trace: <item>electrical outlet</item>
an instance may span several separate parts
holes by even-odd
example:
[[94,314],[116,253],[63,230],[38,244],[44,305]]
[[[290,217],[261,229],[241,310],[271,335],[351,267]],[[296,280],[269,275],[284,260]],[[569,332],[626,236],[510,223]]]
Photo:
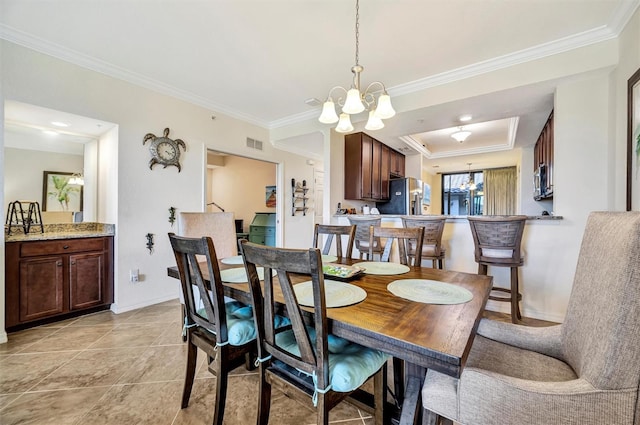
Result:
[[130,281],[133,282],[138,282],[139,280],[139,269],[131,269],[130,272]]

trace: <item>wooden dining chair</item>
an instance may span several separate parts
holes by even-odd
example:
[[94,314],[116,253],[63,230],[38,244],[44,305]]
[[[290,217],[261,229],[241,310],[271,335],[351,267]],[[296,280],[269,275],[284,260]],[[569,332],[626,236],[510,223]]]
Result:
[[370,226],[381,226],[381,220],[380,216],[371,218],[367,217],[352,217],[348,216],[349,223],[356,226],[355,239],[355,247],[359,252],[359,258],[362,259],[365,255],[367,260],[373,260],[373,253],[377,254],[381,254],[382,250],[379,238],[373,238],[373,245],[370,245]]
[[[225,304],[222,283],[215,250],[211,237],[188,238],[169,233],[169,237],[178,268],[185,305],[187,339],[188,349],[186,371],[181,406],[184,410],[188,405],[195,376],[198,347],[208,356],[209,370],[217,377],[216,386],[216,404],[214,408],[213,425],[221,425],[223,421],[229,372],[244,363],[247,368],[251,368],[251,362],[257,351],[255,324],[253,320],[251,307],[235,301]],[[211,286],[207,287],[205,278],[195,256],[203,256],[206,260],[206,268]],[[199,308],[201,302],[203,307]]]
[[[422,260],[431,260],[433,268],[444,269],[444,264],[446,251],[442,246],[442,237],[447,216],[416,216],[402,217],[403,226],[407,228],[418,227],[424,227],[423,247],[421,256]],[[416,252],[415,247],[412,242],[409,252],[409,256],[415,258]],[[421,261],[417,261],[416,265],[421,265]]]
[[[420,259],[416,260],[414,255],[412,260],[409,255],[411,244],[416,244],[414,249],[421,253],[423,244],[424,228],[420,227],[408,228],[402,228],[380,227],[371,226],[370,233],[371,242],[373,238],[386,239],[382,245],[383,249],[380,257],[380,261],[387,262],[391,259],[391,250],[394,241],[396,241],[400,263],[406,265],[415,265],[420,266]],[[404,362],[397,358],[393,358],[394,386],[394,392],[393,396],[397,404],[401,404],[404,392]],[[369,256],[372,258],[372,251]]]
[[386,262],[390,260],[392,247],[395,240],[398,249],[399,263],[406,265],[420,265],[420,259],[416,260],[415,256],[410,256],[411,249],[414,245],[413,251],[422,252],[424,233],[424,227],[404,228],[381,227],[371,226],[369,233],[370,234],[369,253],[370,258],[374,258],[372,248],[376,239],[380,240],[385,239],[384,243],[380,242],[382,249],[379,261]]
[[[266,425],[269,419],[272,387],[278,389],[288,396],[315,408],[317,413],[317,424],[326,425],[329,421],[329,411],[354,392],[370,378],[374,377],[374,406],[367,408],[375,414],[375,425],[383,424],[386,381],[386,363],[388,356],[382,352],[356,344],[330,334],[326,308],[325,288],[320,251],[316,248],[304,250],[267,247],[242,240],[241,249],[249,279],[258,337],[258,347],[260,384],[257,425]],[[302,310],[297,300],[290,274],[301,274],[307,276],[312,283],[314,298],[313,314]],[[275,313],[281,306],[276,301],[276,295],[281,293],[284,300],[284,307],[291,322],[290,326],[277,329]],[[257,266],[264,267],[264,285],[262,290],[257,271]],[[277,278],[272,277],[272,270],[277,271]],[[358,403],[358,407],[366,407]]]
[[[322,248],[322,254],[325,255],[331,254],[330,253],[334,238],[336,242],[336,256],[340,259],[344,257],[351,259],[354,245],[355,231],[356,227],[354,225],[348,226],[315,224],[314,229],[313,247],[320,248],[322,236],[325,236],[324,246]],[[343,236],[347,236],[346,250],[343,250]]]

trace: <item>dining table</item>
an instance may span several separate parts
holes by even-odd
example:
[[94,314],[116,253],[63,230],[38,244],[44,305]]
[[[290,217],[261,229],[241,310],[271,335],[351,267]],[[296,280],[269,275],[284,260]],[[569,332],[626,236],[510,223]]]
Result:
[[[415,266],[405,266],[401,273],[385,274],[384,268],[373,273],[361,272],[347,282],[365,291],[366,295],[363,300],[345,306],[327,309],[327,316],[332,334],[371,348],[380,350],[396,358],[404,360],[405,368],[405,389],[398,421],[402,425],[415,424],[422,414],[421,390],[428,368],[459,379],[468,357],[475,335],[492,287],[492,277],[462,272]],[[390,284],[433,281],[471,294],[465,302],[442,304],[414,300],[395,295],[388,289]],[[225,295],[244,303],[252,304],[247,282],[223,282]],[[344,258],[331,264],[366,268],[367,263],[361,260]],[[244,268],[243,264],[235,261],[230,265],[223,260],[219,262],[222,273],[231,268]],[[177,266],[167,268],[168,276],[179,279]],[[309,281],[309,276],[292,276],[292,282]],[[206,263],[202,263],[203,273],[208,280]],[[325,282],[332,277],[325,275]]]

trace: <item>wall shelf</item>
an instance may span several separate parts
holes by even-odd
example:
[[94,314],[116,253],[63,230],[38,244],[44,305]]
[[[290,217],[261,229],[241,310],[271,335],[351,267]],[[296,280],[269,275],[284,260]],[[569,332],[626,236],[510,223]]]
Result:
[[309,189],[306,184],[306,180],[301,181],[303,182],[298,182],[294,179],[291,180],[292,188],[292,216],[295,216],[297,212],[302,212],[304,217],[308,209],[307,205],[307,201],[310,199],[306,196]]

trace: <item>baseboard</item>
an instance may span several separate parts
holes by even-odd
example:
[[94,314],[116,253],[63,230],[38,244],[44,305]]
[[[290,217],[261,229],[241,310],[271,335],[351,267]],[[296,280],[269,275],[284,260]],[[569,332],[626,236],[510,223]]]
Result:
[[[541,320],[558,323],[562,323],[564,320],[564,316],[547,312],[541,312],[534,309],[526,308],[521,306],[521,312],[522,316],[529,318]],[[510,307],[509,303],[493,301],[489,300],[486,306],[486,310],[502,313],[510,314]]]
[[116,314],[124,313],[129,311],[138,309],[161,303],[172,300],[179,299],[174,295],[167,295],[167,296],[146,300],[140,303],[129,305],[123,305],[116,303],[111,304],[111,311]]
[[2,330],[4,331],[0,332],[0,344],[6,343],[8,340],[8,336],[6,332],[6,331]]

